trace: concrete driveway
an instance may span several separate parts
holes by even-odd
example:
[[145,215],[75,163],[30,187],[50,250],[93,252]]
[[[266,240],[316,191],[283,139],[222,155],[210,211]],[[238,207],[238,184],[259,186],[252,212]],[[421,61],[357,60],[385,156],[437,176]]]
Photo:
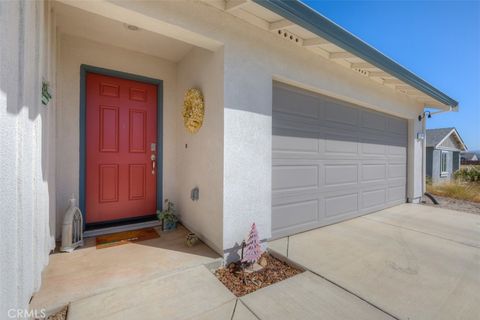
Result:
[[480,319],[480,216],[471,214],[419,205],[405,204],[372,214],[274,241],[269,244],[271,248],[303,266],[318,276],[327,280],[367,303],[383,311],[390,316],[400,319]]

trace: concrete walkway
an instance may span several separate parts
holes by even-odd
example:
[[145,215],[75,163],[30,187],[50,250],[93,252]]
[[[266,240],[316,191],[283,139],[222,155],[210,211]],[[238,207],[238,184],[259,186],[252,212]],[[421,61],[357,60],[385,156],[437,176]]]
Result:
[[95,319],[99,320],[116,319],[177,319],[210,318],[229,319],[233,312],[235,296],[226,288],[222,285],[208,269],[203,266],[200,266],[165,276],[126,286],[73,302],[70,306],[68,314],[68,320],[80,320]]
[[30,305],[31,309],[46,309],[49,313],[59,309],[71,302],[131,283],[137,283],[141,281],[191,267],[211,263],[219,260],[220,256],[202,242],[190,248],[185,245],[185,236],[189,231],[180,225],[177,230],[170,232],[162,232],[159,227],[155,228],[160,234],[159,238],[102,249],[95,249],[95,238],[87,238],[85,246],[70,253],[56,253],[51,255],[49,263],[46,269],[43,273],[40,291],[36,293]]
[[317,274],[336,284],[399,319],[478,319],[480,312],[480,216],[450,210],[440,209],[419,205],[405,204],[369,215],[274,241],[270,243],[270,247]]
[[286,319],[372,320],[379,319],[477,319],[480,312],[480,217],[459,212],[416,205],[402,205],[366,216],[270,242],[271,248],[310,270],[237,299],[204,265],[189,267],[119,287],[71,302],[68,315],[68,320],[153,319],[253,320]]
[[291,319],[296,319],[300,320],[309,319],[352,320],[362,320],[393,319],[388,315],[355,296],[333,284],[308,271],[252,293],[239,299],[262,320]]
[[144,320],[155,319],[166,319],[185,320],[189,319],[220,320],[234,319],[235,320],[302,319],[359,320],[393,319],[386,314],[351,294],[310,272],[306,272],[238,299],[203,265],[165,276],[118,288],[71,303],[68,314],[68,320],[81,320],[140,319]]

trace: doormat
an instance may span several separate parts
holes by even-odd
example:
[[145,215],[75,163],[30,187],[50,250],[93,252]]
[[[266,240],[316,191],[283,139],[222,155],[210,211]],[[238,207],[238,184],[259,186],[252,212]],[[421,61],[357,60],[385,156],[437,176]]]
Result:
[[152,228],[147,228],[145,229],[135,230],[115,233],[107,235],[101,236],[96,237],[96,248],[101,249],[125,244],[132,243],[158,238],[161,236]]

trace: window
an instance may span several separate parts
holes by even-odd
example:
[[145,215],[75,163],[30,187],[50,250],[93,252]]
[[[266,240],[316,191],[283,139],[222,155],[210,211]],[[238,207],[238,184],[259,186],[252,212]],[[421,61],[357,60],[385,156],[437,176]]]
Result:
[[441,151],[440,162],[440,174],[441,176],[445,176],[448,175],[447,168],[447,156],[448,152],[446,151]]

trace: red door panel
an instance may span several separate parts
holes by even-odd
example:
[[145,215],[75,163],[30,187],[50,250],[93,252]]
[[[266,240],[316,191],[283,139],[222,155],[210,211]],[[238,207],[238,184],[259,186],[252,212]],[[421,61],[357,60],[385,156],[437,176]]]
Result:
[[[157,89],[155,85],[92,73],[88,73],[86,79],[86,222],[91,223],[111,221],[144,216],[154,214],[156,210],[156,174],[157,167],[153,168],[152,155],[156,157],[157,143]],[[156,148],[151,148],[154,143]]]

